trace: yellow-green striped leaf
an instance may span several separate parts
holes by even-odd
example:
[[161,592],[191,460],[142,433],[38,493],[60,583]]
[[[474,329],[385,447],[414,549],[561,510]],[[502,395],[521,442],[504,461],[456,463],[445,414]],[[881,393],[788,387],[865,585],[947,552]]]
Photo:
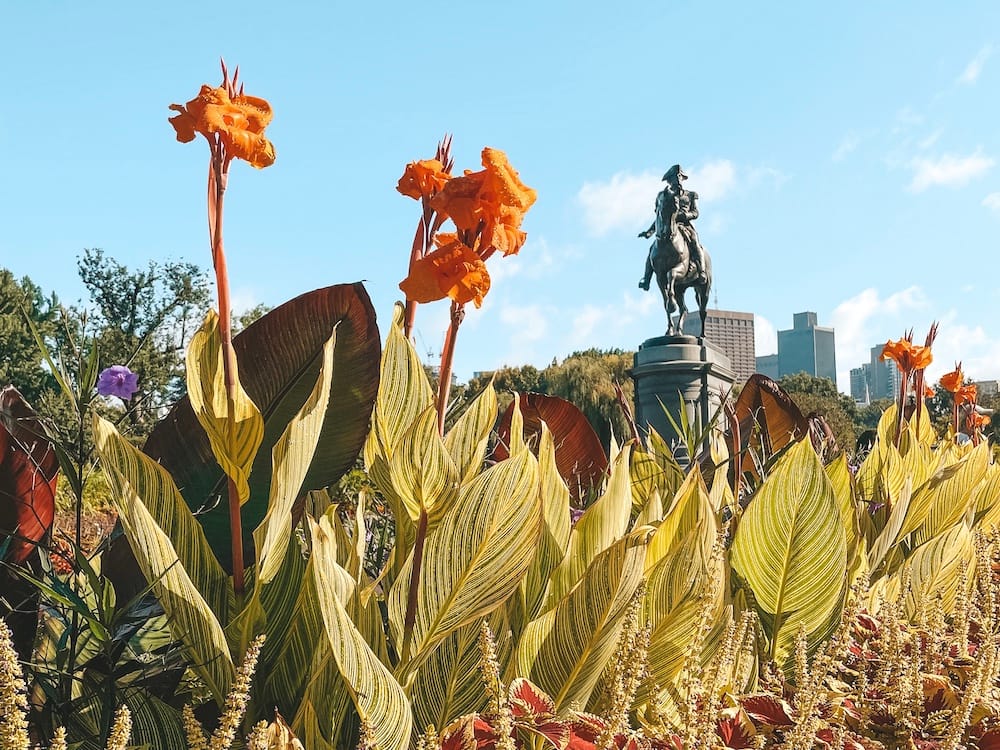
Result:
[[[234,355],[232,377],[235,382],[232,394],[227,394],[223,363],[223,354],[218,315],[214,310],[210,310],[201,328],[193,336],[187,351],[187,389],[192,409],[209,439],[212,450],[220,466],[235,483],[242,505],[250,498],[250,492],[248,479],[253,462],[264,435],[264,420],[259,410],[240,384]],[[232,413],[229,407],[229,396],[232,397]]]
[[517,674],[525,676],[553,697],[558,711],[567,710],[571,705],[586,706],[609,660],[614,653],[627,609],[642,579],[648,531],[643,529],[620,539],[598,555],[584,572],[578,585],[566,594],[550,609],[528,624],[521,636],[516,653]]
[[706,552],[711,548],[717,529],[715,517],[707,489],[698,467],[694,466],[689,472],[673,500],[669,510],[651,538],[647,551],[646,568],[647,572],[651,570],[666,556],[673,553],[681,541],[693,530],[697,529],[700,534],[702,551]]
[[464,484],[471,480],[481,469],[490,433],[497,419],[498,405],[497,396],[491,380],[463,413],[445,437],[444,443],[458,471],[460,482]]
[[406,750],[409,745],[412,728],[412,715],[409,703],[402,688],[382,662],[378,659],[354,624],[345,607],[346,598],[353,594],[354,582],[348,573],[337,565],[333,538],[325,517],[318,523],[309,521],[313,545],[312,565],[316,590],[324,594],[317,597],[325,632],[334,662],[362,722],[366,722],[372,731],[372,746],[388,750]]
[[[540,511],[542,528],[537,551],[522,585],[524,604],[524,616],[528,619],[535,617],[539,612],[551,573],[559,566],[565,556],[571,532],[570,509],[570,492],[557,467],[553,437],[546,425],[542,422],[538,452]],[[519,619],[517,623],[518,630],[526,623]]]
[[[670,554],[659,557],[652,569],[647,571],[647,591],[644,601],[644,617],[651,627],[648,655],[648,667],[650,676],[644,689],[647,693],[655,685],[665,688],[677,678],[684,664],[687,649],[694,635],[703,606],[710,605],[704,597],[711,597],[711,622],[720,622],[725,607],[728,584],[724,560],[719,556],[715,562],[715,569],[710,571],[707,566],[710,550],[705,548],[705,535],[696,527],[691,527],[673,547]],[[647,550],[647,566],[651,555]]]
[[291,421],[272,450],[272,473],[267,514],[258,528],[260,538],[255,539],[259,553],[259,569],[257,580],[262,584],[270,583],[277,574],[287,548],[292,526],[292,509],[313,458],[329,402],[333,370],[333,356],[336,338],[335,332],[324,345],[319,376],[312,391],[299,411]]
[[126,536],[145,578],[151,582],[155,595],[167,614],[172,633],[182,644],[192,668],[205,682],[221,707],[234,676],[234,667],[221,622],[226,620],[232,594],[227,577],[212,554],[202,531],[165,470],[125,441],[110,423],[95,414],[93,424],[95,442],[113,492],[112,497]]
[[602,495],[585,511],[571,531],[567,551],[562,561],[553,573],[547,591],[543,610],[551,609],[580,579],[586,569],[598,554],[607,549],[627,532],[632,508],[632,496],[630,476],[630,445],[626,445],[611,461],[610,475]]
[[[907,613],[910,618],[916,618],[922,608],[929,606],[939,607],[946,613],[952,612],[960,580],[960,571],[970,571],[975,564],[975,554],[972,533],[964,523],[960,522],[948,530],[936,536],[918,548],[906,563],[909,570],[910,587],[906,601]],[[971,587],[974,577],[970,575],[966,579],[966,585]],[[940,601],[935,601],[935,597],[940,597]]]
[[399,437],[389,463],[389,475],[395,494],[403,504],[411,520],[417,521],[423,511],[435,522],[451,507],[458,493],[459,478],[458,471],[437,430],[437,414],[435,408],[431,406],[422,411],[410,427]]
[[984,441],[959,462],[943,472],[951,474],[938,482],[930,481],[918,490],[911,502],[911,510],[920,503],[920,512],[926,507],[926,514],[913,537],[914,546],[920,545],[957,523],[976,502],[975,489],[985,476],[990,460],[990,446]]
[[785,454],[751,501],[739,525],[731,550],[732,565],[754,593],[763,623],[770,621],[771,656],[782,661],[791,653],[795,636],[800,626],[813,635],[822,628],[839,602],[845,576],[847,559],[846,539],[832,487],[808,440],[801,440]]
[[[519,453],[491,467],[461,489],[457,500],[438,526],[428,533],[420,569],[415,624],[412,635],[411,660],[400,665],[402,673],[412,673],[440,642],[456,629],[480,620],[505,602],[518,587],[535,554],[540,522],[537,463],[530,451],[522,449]],[[388,596],[390,626],[400,654],[407,650],[403,637],[403,625],[413,558],[411,554]]]
[[[417,727],[426,727],[432,724],[436,727],[443,727],[457,717],[482,710],[487,706],[488,694],[484,688],[479,641],[481,622],[473,622],[453,632],[441,642],[417,673],[410,693]],[[494,635],[501,676],[511,662],[512,640],[504,608],[499,608],[486,618]]]

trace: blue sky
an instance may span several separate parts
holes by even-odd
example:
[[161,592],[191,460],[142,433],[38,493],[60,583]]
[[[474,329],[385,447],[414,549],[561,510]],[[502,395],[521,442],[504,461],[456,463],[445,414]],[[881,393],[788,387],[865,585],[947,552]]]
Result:
[[[666,326],[657,294],[636,289],[648,243],[635,236],[649,224],[660,177],[672,163],[682,163],[701,199],[700,234],[714,261],[718,307],[757,314],[758,355],[775,351],[775,329],[791,327],[792,313],[811,309],[836,330],[839,386],[848,389],[847,371],[868,358],[868,348],[913,326],[920,339],[933,319],[942,321],[932,375],[942,374],[960,357],[973,378],[1000,378],[1000,330],[994,310],[1000,287],[995,261],[1000,220],[1000,4],[986,0],[943,6],[938,2],[826,3],[663,2],[351,3],[258,3],[11,3],[4,9],[0,48],[0,264],[71,301],[82,296],[74,261],[83,248],[99,247],[129,266],[164,257],[210,264],[204,204],[207,147],[175,142],[166,106],[192,98],[202,83],[218,84],[218,57],[239,68],[248,93],[268,98],[276,112],[269,133],[279,157],[269,170],[234,165],[227,195],[226,244],[236,305],[275,304],[316,286],[365,279],[383,328],[403,277],[419,208],[393,190],[406,162],[431,156],[442,133],[453,132],[456,167],[477,169],[482,146],[501,148],[540,197],[523,225],[530,238],[518,256],[490,260],[493,286],[481,310],[470,309],[459,336],[456,370],[460,378],[507,363],[540,365],[590,346],[631,349]],[[448,308],[442,301],[419,309],[417,346],[424,352],[440,350]]]

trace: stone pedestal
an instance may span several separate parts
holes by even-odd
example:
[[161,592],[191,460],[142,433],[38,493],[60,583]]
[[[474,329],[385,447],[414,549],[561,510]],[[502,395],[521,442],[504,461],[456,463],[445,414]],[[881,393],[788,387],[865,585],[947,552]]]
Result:
[[670,444],[680,437],[664,413],[665,408],[677,424],[681,425],[680,412],[682,400],[689,426],[706,426],[721,404],[721,396],[729,392],[735,380],[735,375],[728,357],[719,347],[707,339],[690,336],[661,336],[645,340],[635,355],[631,374],[635,387],[635,417],[640,430],[647,432],[651,426]]

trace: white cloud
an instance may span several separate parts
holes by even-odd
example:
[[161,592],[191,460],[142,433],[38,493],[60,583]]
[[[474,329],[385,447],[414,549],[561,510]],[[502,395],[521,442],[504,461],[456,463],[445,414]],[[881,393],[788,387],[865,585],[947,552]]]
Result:
[[232,290],[230,301],[232,312],[235,317],[243,314],[260,304],[262,302],[253,289],[245,287]]
[[693,170],[688,170],[689,178],[685,186],[697,192],[701,201],[710,202],[722,199],[736,186],[736,169],[732,162],[724,159],[709,161],[701,167]]
[[595,235],[603,235],[614,229],[633,229],[638,232],[645,228],[653,215],[656,196],[660,189],[660,175],[647,171],[637,175],[619,171],[607,182],[585,182],[578,193],[578,199],[584,209],[584,222]]
[[909,189],[914,192],[920,192],[932,186],[961,187],[973,179],[986,173],[996,164],[993,158],[985,155],[978,150],[967,156],[957,156],[950,154],[945,154],[936,159],[924,158],[915,158],[909,163],[914,173]]
[[898,338],[912,323],[911,311],[927,308],[928,302],[924,291],[917,286],[912,286],[881,299],[876,288],[868,288],[841,303],[833,310],[831,324],[835,330],[838,385],[845,389],[849,383],[849,371],[870,360],[870,348],[891,338]]
[[986,62],[992,54],[992,45],[986,45],[980,49],[972,60],[965,67],[957,79],[957,83],[965,85],[972,85],[977,81],[981,73]]
[[1000,192],[994,192],[987,195],[982,201],[982,205],[986,207],[995,213],[1000,214]]
[[832,161],[841,161],[856,149],[861,141],[861,137],[857,134],[852,132],[847,134],[843,137],[831,156]]
[[943,130],[939,128],[917,142],[917,148],[921,150],[926,150],[935,144],[939,139],[943,132]]
[[[557,267],[557,252],[552,248],[544,237],[531,238],[529,234],[529,239],[518,254],[504,258],[498,257],[489,261],[488,266],[491,282],[491,286],[516,276],[537,280],[549,275],[551,271]],[[569,257],[572,252],[560,249],[558,256],[562,258]]]
[[777,334],[775,326],[767,319],[760,315],[754,315],[755,356],[764,356],[777,353]]
[[[614,230],[633,230],[637,232],[647,227],[652,220],[656,196],[662,188],[662,174],[648,170],[638,174],[623,171],[616,173],[607,181],[585,182],[579,191],[577,197],[584,210],[584,221],[590,231],[599,236]],[[727,196],[737,184],[737,169],[730,160],[718,159],[706,163],[700,167],[688,170],[689,178],[684,186],[697,192],[702,202],[718,201]],[[774,170],[764,170],[773,176],[781,174]]]
[[954,323],[958,316],[954,311],[949,311],[943,318],[939,327],[939,333],[933,348],[934,362],[928,368],[928,375],[934,382],[943,374],[953,369],[955,361],[961,361],[963,370],[971,380],[1000,379],[1000,339],[992,337],[980,325],[970,326]]

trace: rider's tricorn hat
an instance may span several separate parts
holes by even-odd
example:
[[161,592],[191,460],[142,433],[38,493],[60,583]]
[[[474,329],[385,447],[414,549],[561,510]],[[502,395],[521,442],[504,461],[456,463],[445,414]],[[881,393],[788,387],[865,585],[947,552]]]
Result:
[[674,177],[680,180],[688,179],[688,175],[684,172],[679,164],[676,164],[668,169],[661,180],[666,181]]

